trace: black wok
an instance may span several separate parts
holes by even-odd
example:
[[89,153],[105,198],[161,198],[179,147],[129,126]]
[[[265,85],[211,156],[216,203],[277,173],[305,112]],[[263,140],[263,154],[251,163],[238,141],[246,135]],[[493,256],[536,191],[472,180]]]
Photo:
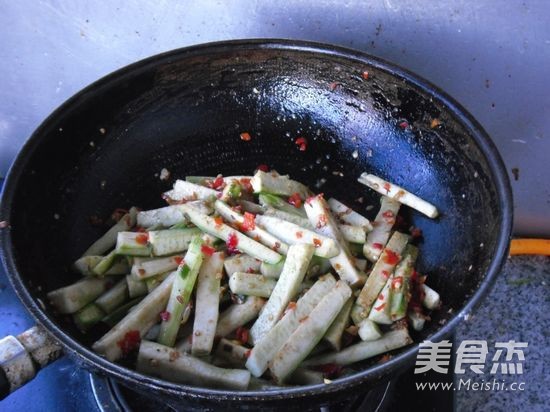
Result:
[[[173,51],[135,63],[96,82],[63,104],[38,128],[21,151],[7,177],[1,203],[0,220],[8,220],[10,227],[1,230],[2,258],[15,291],[40,325],[47,329],[76,363],[97,373],[106,374],[135,389],[201,407],[244,407],[293,406],[302,407],[333,400],[390,377],[414,362],[417,345],[402,349],[389,362],[365,364],[363,371],[330,384],[269,392],[234,392],[179,385],[146,376],[97,356],[88,346],[92,338],[84,336],[38,301],[45,302],[46,292],[75,281],[68,267],[100,235],[101,229],[89,224],[90,216],[107,217],[114,208],[136,205],[146,209],[163,205],[159,194],[171,185],[157,178],[161,168],[168,168],[173,176],[251,173],[258,164],[266,164],[343,201],[372,217],[376,213],[377,197],[355,181],[364,170],[385,177],[434,203],[443,214],[434,221],[412,212],[409,219],[425,233],[418,270],[428,274],[433,287],[441,293],[444,305],[422,333],[415,336],[417,342],[429,338],[436,341],[450,334],[465,315],[470,313],[489,289],[506,258],[512,223],[511,191],[501,159],[486,133],[463,108],[440,90],[407,71],[357,51],[298,41],[245,40],[201,45]],[[309,139],[307,151],[300,151],[293,141],[300,135]],[[245,130],[253,136],[250,142],[242,141],[238,135]],[[366,204],[376,208],[365,213]]]

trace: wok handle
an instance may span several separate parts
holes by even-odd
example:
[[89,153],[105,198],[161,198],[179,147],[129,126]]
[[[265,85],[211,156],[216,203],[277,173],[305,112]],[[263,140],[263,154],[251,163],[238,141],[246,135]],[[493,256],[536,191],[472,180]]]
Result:
[[10,335],[0,340],[0,400],[4,398],[17,389],[22,386],[35,377],[36,373],[42,368],[59,358],[62,354],[62,347],[56,342],[39,326],[34,326],[16,337]]

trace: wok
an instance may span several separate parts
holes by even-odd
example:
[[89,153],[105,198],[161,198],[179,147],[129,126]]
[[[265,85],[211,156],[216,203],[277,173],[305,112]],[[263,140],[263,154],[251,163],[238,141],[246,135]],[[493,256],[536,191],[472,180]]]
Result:
[[[363,363],[361,371],[328,384],[284,389],[271,392],[235,392],[180,385],[143,375],[120,364],[111,363],[91,351],[89,345],[95,337],[83,335],[49,308],[44,294],[76,280],[68,267],[103,231],[89,223],[90,216],[106,217],[117,207],[155,208],[164,204],[160,196],[172,183],[159,180],[160,169],[167,168],[173,176],[251,173],[258,164],[266,164],[340,200],[372,217],[377,212],[378,196],[355,181],[362,171],[375,173],[402,186],[435,204],[442,213],[435,221],[411,212],[410,221],[425,233],[417,269],[428,275],[432,286],[440,292],[444,304],[415,340],[442,340],[478,304],[489,289],[506,258],[512,223],[511,192],[503,164],[492,142],[478,123],[456,102],[434,86],[403,69],[360,52],[329,45],[283,40],[243,40],[200,45],[172,51],[132,64],[92,84],[62,105],[37,129],[20,152],[7,177],[1,202],[0,219],[10,223],[1,231],[2,259],[13,287],[26,307],[78,365],[111,377],[136,390],[178,401],[182,405],[228,409],[282,406],[303,408],[348,396],[396,374],[414,362],[417,344],[395,352],[390,361]],[[294,142],[299,135],[308,138],[307,151],[300,151]],[[240,140],[239,133],[250,132],[251,141]]]

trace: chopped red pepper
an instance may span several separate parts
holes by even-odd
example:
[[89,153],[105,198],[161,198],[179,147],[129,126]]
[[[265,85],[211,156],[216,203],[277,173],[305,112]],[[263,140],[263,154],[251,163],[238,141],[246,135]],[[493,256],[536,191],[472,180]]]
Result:
[[240,135],[241,140],[246,141],[250,141],[251,139],[251,135],[247,132],[242,132]]
[[299,231],[298,230],[295,234],[296,238],[297,238],[299,239],[303,237],[303,232]]
[[405,129],[409,127],[409,125],[407,121],[403,121],[399,123],[399,126],[401,129]]
[[241,226],[244,231],[251,231],[255,229],[255,215],[251,213],[245,211],[244,216],[244,220]]
[[389,193],[390,189],[391,191],[391,187],[390,183],[386,182],[385,182],[383,186],[387,193]]
[[228,237],[228,239],[226,243],[227,245],[227,249],[230,254],[238,253],[237,247],[238,245],[238,238],[235,232],[231,232]]
[[373,243],[372,246],[375,249],[380,249],[380,251],[383,247],[383,244],[379,243]]
[[298,137],[295,141],[295,143],[299,148],[300,151],[306,151],[307,147],[307,139],[304,137]]
[[169,311],[164,311],[160,313],[160,317],[162,321],[166,322],[170,320],[171,314]]
[[216,216],[215,218],[214,216],[214,221],[216,226],[218,227],[222,225],[223,224],[223,220],[221,216]]
[[392,287],[393,289],[397,289],[402,286],[403,278],[402,276],[397,276],[399,277],[395,277],[392,281]]
[[248,267],[250,268],[247,268],[246,273],[251,273],[249,274],[255,273],[255,271],[252,267]]
[[316,248],[321,247],[322,243],[322,241],[321,240],[317,238],[313,238],[313,243]]
[[249,178],[243,178],[239,180],[239,181],[243,190],[247,192],[252,192],[253,188],[251,184],[251,179]]
[[384,300],[384,295],[381,293],[379,294],[377,299],[380,300]]
[[216,250],[214,250],[216,249],[207,245],[202,245],[201,247],[201,251],[204,255],[208,256],[212,256]]
[[399,262],[400,258],[398,254],[393,251],[389,249],[386,249],[384,258],[384,262],[391,265],[395,265]]
[[138,235],[137,235],[135,239],[136,243],[143,245],[147,245],[148,241],[148,235],[147,233],[143,233]]
[[316,227],[319,229],[327,225],[327,223],[328,219],[326,214],[322,214],[321,216],[320,214]]
[[337,82],[333,82],[329,84],[329,88],[332,92],[333,91],[339,86],[339,83]]
[[222,176],[220,175],[218,175],[211,184],[211,187],[216,190],[217,190],[221,189],[224,185],[224,180]]
[[247,328],[240,326],[242,327],[237,328],[236,332],[235,333],[237,341],[238,339],[241,343],[245,344],[248,342],[249,338],[249,332]]
[[388,271],[384,270],[383,269],[381,273],[385,279],[389,278],[390,274]]
[[117,345],[121,350],[123,356],[126,356],[138,348],[141,341],[140,332],[137,330],[131,330],[124,335],[123,339],[117,342]]
[[296,307],[296,302],[292,301],[288,303],[287,310],[294,310]]
[[173,257],[174,262],[179,266],[180,265],[184,262],[184,260],[182,256],[177,256]]
[[385,301],[384,303],[381,303],[378,307],[374,307],[374,308],[376,311],[380,311],[383,310],[386,305]]
[[369,72],[367,71],[363,71],[362,74],[363,79],[366,80],[369,78]]
[[261,164],[256,167],[256,171],[261,170],[259,171],[268,172],[269,170],[269,166],[265,164]]
[[302,200],[299,193],[295,192],[297,193],[293,193],[288,199],[288,203],[295,207],[296,208],[300,208],[302,205]]

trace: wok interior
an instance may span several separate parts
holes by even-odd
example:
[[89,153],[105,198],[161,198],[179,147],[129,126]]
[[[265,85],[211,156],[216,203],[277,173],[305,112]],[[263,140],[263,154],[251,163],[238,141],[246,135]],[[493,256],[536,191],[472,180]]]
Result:
[[[144,209],[164,206],[160,194],[173,183],[160,181],[158,173],[166,167],[174,178],[189,175],[250,174],[258,164],[265,164],[344,202],[371,219],[377,213],[379,196],[355,181],[363,170],[385,177],[435,204],[443,215],[436,221],[408,211],[413,225],[420,227],[424,234],[418,269],[428,275],[428,283],[440,292],[445,307],[435,314],[418,340],[435,332],[449,315],[448,310],[458,311],[481,281],[493,255],[499,224],[500,206],[489,168],[480,150],[459,119],[421,89],[402,79],[359,60],[347,59],[337,54],[316,54],[305,50],[212,48],[206,51],[174,54],[128,69],[84,92],[49,119],[39,130],[40,141],[24,166],[13,205],[11,221],[14,250],[19,271],[33,294],[44,301],[46,292],[73,282],[79,277],[69,270],[70,265],[102,232],[88,222],[90,216],[108,217],[114,208],[136,205]],[[308,138],[307,151],[299,151],[294,141],[299,135]],[[82,343],[90,341],[68,324],[65,330]],[[250,132],[252,141],[241,141],[239,133]],[[404,130],[398,124],[405,119],[411,127]],[[431,122],[436,117],[442,125],[432,129]],[[363,79],[362,71],[369,71],[368,80]],[[367,212],[367,204],[375,207]]]

